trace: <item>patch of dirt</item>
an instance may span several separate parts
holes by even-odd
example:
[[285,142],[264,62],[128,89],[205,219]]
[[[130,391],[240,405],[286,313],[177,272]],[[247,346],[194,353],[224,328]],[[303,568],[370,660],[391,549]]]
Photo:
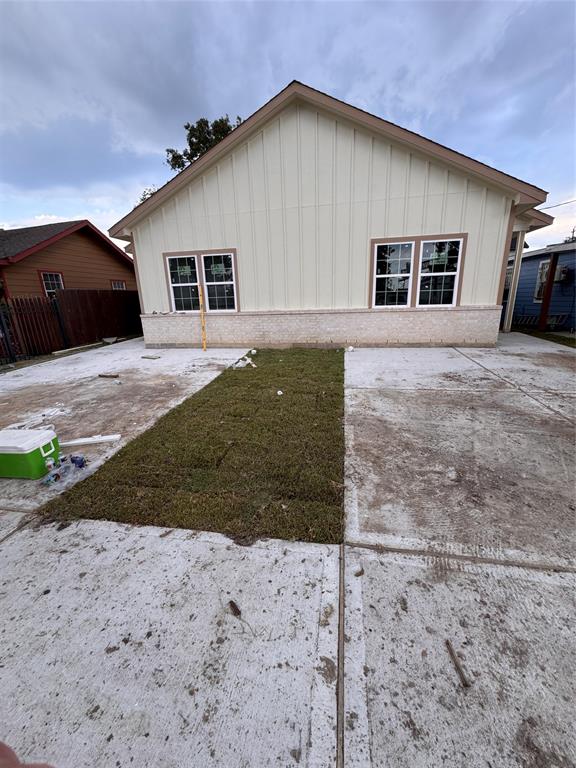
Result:
[[[436,391],[432,394],[386,392],[384,408],[381,401],[376,408],[357,406],[358,411],[351,419],[354,429],[354,466],[358,467],[357,482],[363,529],[368,532],[429,538],[431,542],[455,541],[464,544],[523,549],[545,553],[569,548],[573,535],[573,483],[569,475],[572,464],[573,428],[568,422],[550,419],[549,415],[532,407],[520,396],[487,396]],[[547,524],[542,523],[544,510]]]
[[[575,768],[575,764],[569,757],[560,754],[553,749],[546,749],[540,746],[537,742],[538,735],[537,730],[537,724],[534,718],[530,717],[522,721],[516,735],[516,743],[520,750],[522,755],[522,764],[523,768]],[[546,734],[542,735],[546,738]]]
[[519,352],[507,352],[509,356],[525,360],[537,367],[541,366],[546,367],[565,370],[576,374],[576,354],[569,352],[560,351],[556,352],[542,352],[530,354]]

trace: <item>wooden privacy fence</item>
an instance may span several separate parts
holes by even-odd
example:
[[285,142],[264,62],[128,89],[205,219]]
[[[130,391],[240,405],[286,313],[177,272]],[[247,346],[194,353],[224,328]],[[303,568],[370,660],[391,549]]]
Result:
[[0,303],[0,365],[31,357],[49,354],[54,351],[96,342],[106,337],[140,335],[142,331],[138,295],[137,291],[81,290],[64,289],[56,291],[55,298],[41,297],[15,297]]

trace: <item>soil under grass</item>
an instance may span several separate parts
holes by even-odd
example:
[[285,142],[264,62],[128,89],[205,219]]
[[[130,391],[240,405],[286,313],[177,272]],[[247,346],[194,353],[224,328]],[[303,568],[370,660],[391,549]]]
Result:
[[260,351],[254,357],[257,368],[230,369],[163,417],[151,428],[128,444],[92,475],[46,505],[42,512],[55,519],[79,518],[104,519],[130,523],[217,531],[246,542],[265,537],[339,544],[343,531],[343,473],[344,451],[343,412],[344,356],[341,350],[293,349]]

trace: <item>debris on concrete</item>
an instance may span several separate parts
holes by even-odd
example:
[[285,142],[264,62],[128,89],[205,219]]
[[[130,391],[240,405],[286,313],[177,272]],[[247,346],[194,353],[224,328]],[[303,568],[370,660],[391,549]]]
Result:
[[101,434],[88,437],[78,438],[60,442],[60,447],[68,447],[78,445],[85,445],[102,443],[113,442],[121,439],[122,434],[116,433],[118,434],[100,435]]
[[468,679],[464,671],[461,663],[454,649],[450,640],[446,638],[445,642],[449,655],[455,667],[463,687],[468,689],[471,685],[471,683]]
[[[59,768],[87,768],[134,765],[143,768],[197,766],[216,768],[280,766],[299,766],[289,753],[297,750],[301,767],[336,765],[336,686],[331,661],[337,657],[336,618],[326,627],[319,622],[327,605],[338,604],[339,547],[274,541],[256,543],[248,550],[223,536],[176,530],[167,539],[159,536],[163,529],[84,520],[58,531],[58,523],[20,530],[0,544],[1,571],[0,612],[11,630],[2,634],[2,695],[0,699],[1,736],[18,753],[23,763],[44,761]],[[243,615],[239,618],[222,615],[232,594]],[[245,626],[243,616],[250,616],[253,633]]]
[[118,337],[104,337],[103,339],[102,337],[102,342],[109,345],[116,343],[119,340]]
[[116,373],[101,373],[97,375],[99,378],[112,379],[118,379],[120,374]]
[[143,355],[142,354],[141,359],[154,360],[162,359],[160,355]]
[[241,611],[235,601],[231,600],[230,600],[228,604],[232,613],[235,617],[241,617]]
[[245,356],[238,360],[234,363],[233,363],[231,367],[237,369],[241,369],[250,366],[255,369],[257,366],[249,357]]
[[[9,479],[0,479],[0,506],[4,509],[25,512],[32,511],[97,469],[105,461],[136,435],[154,424],[159,417],[210,382],[240,356],[246,354],[246,348],[215,349],[205,353],[198,349],[163,349],[159,360],[153,364],[141,358],[148,352],[142,339],[134,339],[107,346],[99,345],[76,354],[62,355],[46,361],[2,374],[0,384],[0,401],[7,401],[7,407],[0,408],[0,430],[16,422],[26,426],[31,417],[40,418],[39,424],[51,424],[61,440],[72,439],[76,436],[121,433],[121,439],[112,443],[92,444],[90,451],[90,464],[81,472],[73,472],[59,482],[49,486]],[[106,386],[98,377],[98,373],[118,373],[117,385]]]

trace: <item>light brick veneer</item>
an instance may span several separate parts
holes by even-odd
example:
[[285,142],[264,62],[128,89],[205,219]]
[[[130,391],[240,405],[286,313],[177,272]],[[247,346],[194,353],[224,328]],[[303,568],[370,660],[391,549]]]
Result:
[[[295,345],[376,346],[397,345],[475,345],[490,346],[496,343],[500,318],[500,307],[470,307],[392,310],[333,310],[221,313],[207,314],[206,321],[208,346],[216,347],[253,346],[281,347]],[[196,313],[142,314],[142,320],[146,347],[196,347],[200,345],[200,319]]]

